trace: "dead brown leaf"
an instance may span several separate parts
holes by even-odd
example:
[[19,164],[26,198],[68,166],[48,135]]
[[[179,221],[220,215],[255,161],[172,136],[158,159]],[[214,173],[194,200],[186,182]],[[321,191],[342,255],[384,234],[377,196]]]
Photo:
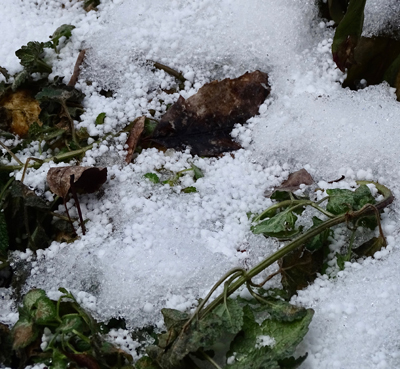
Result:
[[76,166],[69,166],[67,167],[60,167],[50,168],[47,175],[47,181],[51,191],[62,198],[66,198],[71,188],[71,176],[73,176],[74,180],[73,184],[75,189],[78,193],[92,193],[98,190],[107,178],[107,168],[86,167]]
[[137,144],[144,129],[145,122],[146,116],[141,116],[143,117],[136,118],[134,122],[133,121],[133,126],[129,134],[129,136],[126,142],[128,146],[128,152],[125,161],[127,162],[125,163],[130,163],[132,160],[133,155],[136,148]]
[[152,141],[169,148],[181,149],[190,145],[192,154],[202,156],[215,156],[226,151],[239,149],[240,145],[232,141],[230,133],[235,123],[243,124],[251,117],[257,114],[260,106],[270,93],[267,74],[259,71],[251,72],[234,79],[225,79],[221,81],[214,81],[205,85],[199,89],[198,93],[185,100],[181,95],[178,100],[161,119],[151,137]]
[[267,197],[272,197],[277,192],[293,192],[299,189],[301,184],[312,185],[314,181],[311,175],[303,168],[299,170],[290,174],[287,180],[284,181],[280,186],[276,188],[272,191],[268,190],[263,194]]

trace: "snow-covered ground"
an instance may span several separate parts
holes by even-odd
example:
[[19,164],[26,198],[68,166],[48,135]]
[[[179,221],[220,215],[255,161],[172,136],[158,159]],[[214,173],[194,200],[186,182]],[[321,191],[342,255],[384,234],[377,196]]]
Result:
[[[260,108],[260,114],[243,126],[236,127],[232,134],[245,149],[218,159],[192,157],[189,153],[144,151],[133,164],[125,165],[123,146],[127,136],[122,136],[119,142],[106,142],[88,151],[83,164],[107,165],[109,174],[103,197],[92,195],[82,198],[82,211],[89,221],[87,234],[73,244],[56,244],[38,254],[26,287],[40,287],[52,292],[60,286],[80,293],[81,300],[101,319],[122,315],[132,326],[161,323],[160,307],[191,308],[227,270],[238,265],[249,267],[277,249],[279,243],[252,234],[246,212],[259,213],[271,204],[263,195],[265,190],[278,185],[293,171],[305,167],[321,187],[345,174],[346,180],[335,185],[347,187],[357,179],[375,180],[387,186],[399,197],[400,156],[400,105],[392,88],[384,84],[356,92],[342,89],[339,83],[344,77],[331,60],[330,47],[334,31],[319,18],[314,1],[286,0],[203,0],[103,0],[97,11],[85,12],[79,0],[3,0],[0,24],[0,65],[13,73],[22,69],[14,52],[29,41],[46,41],[56,28],[65,23],[77,26],[58,57],[49,50],[48,55],[54,66],[52,76],[63,75],[68,82],[80,49],[88,50],[78,86],[85,94],[85,112],[78,126],[86,127],[91,135],[119,130],[129,122],[154,108],[157,118],[165,111],[165,103],[177,101],[178,94],[168,95],[160,91],[173,85],[174,79],[161,71],[151,71],[145,60],[155,60],[183,72],[188,81],[182,94],[185,98],[195,93],[203,84],[212,80],[233,77],[258,69],[269,73],[272,94]],[[350,264],[334,278],[321,277],[292,300],[316,311],[309,332],[299,348],[299,354],[307,351],[309,355],[301,369],[339,368],[344,369],[400,368],[400,331],[398,306],[400,298],[399,206],[396,200],[382,218],[388,246],[372,259]],[[195,183],[198,193],[181,194],[179,185],[173,188],[148,181],[143,175],[161,168],[175,172],[189,167],[192,162],[206,174]],[[398,10],[395,0],[368,0],[366,8],[366,34],[377,33]],[[24,182],[46,192],[45,179],[49,164],[29,172]],[[4,289],[0,312],[0,321],[12,323],[17,317]],[[102,88],[115,90],[114,98],[108,99],[98,94]],[[105,111],[107,116],[103,125],[95,127],[95,117]],[[190,174],[182,178],[182,187],[194,185]],[[30,254],[20,254],[21,259],[33,260]]]

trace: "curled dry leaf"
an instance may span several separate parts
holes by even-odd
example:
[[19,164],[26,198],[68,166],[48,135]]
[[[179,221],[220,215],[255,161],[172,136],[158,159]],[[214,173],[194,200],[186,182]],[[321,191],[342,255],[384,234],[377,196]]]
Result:
[[74,179],[73,185],[75,190],[79,193],[92,193],[98,190],[107,178],[107,168],[86,167],[76,166],[70,166],[68,167],[60,167],[50,168],[47,175],[47,181],[51,191],[62,198],[66,198],[71,188],[71,175]]
[[214,156],[226,151],[239,149],[240,145],[232,141],[230,134],[235,123],[243,124],[250,118],[258,113],[259,107],[270,93],[267,74],[259,71],[251,72],[234,79],[225,79],[221,81],[214,81],[205,85],[194,95],[185,100],[181,95],[178,100],[164,115],[155,129],[151,138],[156,143],[168,148],[181,149],[190,145],[192,154],[196,154],[200,156]]
[[303,168],[299,170],[290,174],[287,180],[284,181],[280,186],[276,188],[272,191],[266,191],[264,195],[268,197],[272,196],[275,192],[279,191],[284,192],[293,192],[299,189],[301,184],[312,185],[314,181],[311,175]]
[[125,160],[127,164],[128,163],[132,161],[133,154],[134,152],[140,137],[144,129],[146,116],[141,116],[143,117],[136,118],[134,122],[133,121],[133,126],[129,134],[129,136],[126,143],[128,146],[128,152]]

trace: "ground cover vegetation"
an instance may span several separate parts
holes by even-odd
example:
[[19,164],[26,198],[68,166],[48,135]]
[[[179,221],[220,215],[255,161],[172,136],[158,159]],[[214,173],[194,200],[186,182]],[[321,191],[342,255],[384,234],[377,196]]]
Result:
[[[312,185],[313,180],[305,170],[294,173],[269,196],[276,202],[260,214],[247,214],[252,220],[252,232],[283,241],[286,245],[248,270],[236,268],[226,273],[215,285],[204,299],[198,301],[197,309],[191,314],[172,309],[161,309],[166,329],[159,333],[151,327],[152,345],[145,341],[140,349],[142,358],[134,364],[131,356],[106,340],[104,335],[115,326],[122,326],[123,322],[98,323],[77,301],[74,295],[61,286],[59,298],[52,301],[42,289],[35,289],[22,296],[20,292],[28,271],[12,262],[12,252],[47,248],[54,240],[72,242],[77,238],[74,222],[85,232],[85,219],[79,208],[79,194],[101,191],[101,186],[107,179],[107,168],[83,168],[78,165],[80,160],[94,143],[117,137],[123,132],[128,133],[126,162],[131,162],[144,149],[149,147],[182,149],[182,145],[191,145],[192,153],[200,156],[217,155],[240,148],[229,136],[235,122],[245,123],[258,109],[270,92],[267,75],[259,71],[248,73],[237,79],[209,83],[189,100],[179,99],[158,122],[152,117],[140,117],[121,130],[102,137],[90,137],[85,129],[76,130],[74,124],[83,112],[84,94],[74,87],[85,52],[78,57],[76,71],[67,85],[60,76],[50,81],[47,76],[53,71],[45,57],[45,48],[58,52],[71,36],[74,25],[63,25],[56,30],[48,42],[32,41],[15,52],[24,70],[11,77],[5,68],[0,68],[7,81],[0,83],[0,136],[18,143],[11,148],[3,144],[9,163],[0,165],[0,282],[2,287],[12,286],[19,309],[19,321],[11,328],[0,324],[0,362],[7,366],[22,368],[35,363],[42,363],[51,368],[160,368],[164,369],[201,368],[206,363],[216,368],[298,368],[307,356],[294,358],[296,348],[306,334],[314,311],[290,304],[290,299],[298,290],[307,286],[320,274],[327,273],[333,262],[342,270],[347,262],[374,254],[387,244],[380,223],[380,214],[394,199],[391,190],[378,183],[361,181],[354,190],[336,189],[323,191],[316,188],[306,194],[299,190]],[[317,2],[322,17],[331,20],[336,30],[332,48],[332,56],[338,67],[348,75],[342,86],[356,89],[386,81],[395,88],[399,88],[400,48],[396,35],[385,34],[368,38],[362,36],[364,0]],[[49,188],[57,196],[49,203],[24,184],[24,174],[20,181],[9,175],[14,171],[40,167],[44,163],[69,163],[74,158],[77,166],[51,169],[47,177]],[[184,173],[191,173],[195,181],[204,176],[200,168],[191,163],[187,169],[177,172],[162,169],[158,174],[148,173],[142,178],[158,185],[176,186]],[[38,151],[50,153],[46,159],[30,158],[24,163],[19,159],[19,152],[34,142],[39,142]],[[333,227],[342,226],[348,236],[348,243],[340,251],[332,251]],[[266,277],[264,282],[256,284],[251,280],[277,261],[279,265],[278,271]],[[211,123],[218,107],[211,103],[216,100],[216,95],[225,102],[226,113],[221,112],[218,128]],[[162,69],[177,78],[177,90],[182,82],[182,74],[154,61],[154,68]],[[263,288],[267,281],[277,274],[281,275],[282,289]],[[74,198],[80,219],[71,219],[66,204],[70,197]],[[310,207],[315,214],[308,226],[300,220]],[[96,1],[84,1],[85,10],[91,11],[100,3]],[[65,203],[66,215],[54,212],[60,203]],[[101,112],[96,119],[97,126],[103,124],[106,114]],[[248,290],[248,298],[241,298],[236,292]],[[181,189],[185,193],[196,192],[193,186]],[[238,111],[232,113],[231,106],[239,106]],[[141,330],[131,333],[139,337]],[[199,106],[209,110],[199,112]],[[22,220],[23,226],[16,226]]]

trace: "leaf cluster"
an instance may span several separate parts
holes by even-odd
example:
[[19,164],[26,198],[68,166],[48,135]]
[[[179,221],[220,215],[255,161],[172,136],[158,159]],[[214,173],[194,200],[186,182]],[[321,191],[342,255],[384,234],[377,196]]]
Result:
[[[312,309],[297,308],[284,301],[271,298],[262,302],[253,299],[249,301],[242,299],[227,299],[225,304],[219,306],[199,319],[195,319],[188,325],[189,315],[172,309],[162,309],[167,332],[159,334],[157,346],[150,346],[147,350],[149,357],[142,359],[136,364],[137,368],[145,368],[144,364],[161,369],[198,368],[203,365],[194,358],[216,363],[212,358],[216,356],[219,347],[229,346],[224,362],[219,364],[218,368],[288,368],[297,368],[306,357],[295,359],[293,355],[296,348],[306,334],[313,315]],[[264,337],[269,337],[271,344],[265,345],[258,342]],[[262,324],[257,323],[261,318]]]
[[[0,331],[2,339],[8,344],[0,347],[0,357],[4,357],[4,363],[9,363],[19,361],[19,367],[41,362],[49,368],[62,369],[69,367],[94,369],[107,368],[121,368],[132,361],[132,357],[105,340],[100,333],[100,326],[87,311],[80,306],[73,295],[63,288],[59,288],[61,295],[58,301],[50,300],[42,289],[33,289],[26,294],[19,309],[19,319],[11,331]],[[41,339],[46,336],[45,341],[41,343]]]

